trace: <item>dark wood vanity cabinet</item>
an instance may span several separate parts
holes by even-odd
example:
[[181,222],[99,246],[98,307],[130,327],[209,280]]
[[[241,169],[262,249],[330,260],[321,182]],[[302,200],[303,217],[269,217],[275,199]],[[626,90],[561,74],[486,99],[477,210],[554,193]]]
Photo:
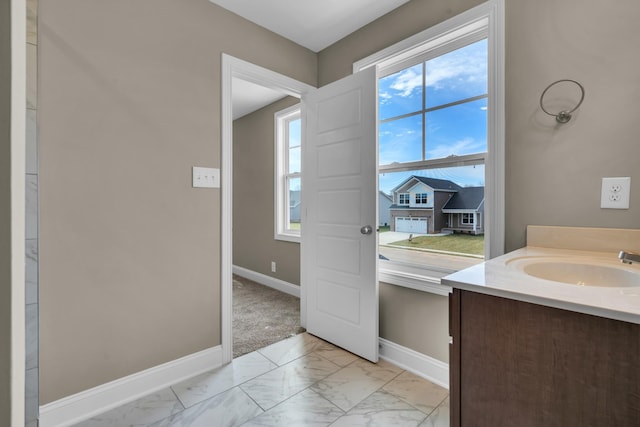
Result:
[[640,325],[468,291],[456,289],[450,296],[450,334],[453,338],[450,351],[451,426],[486,426],[640,426]]

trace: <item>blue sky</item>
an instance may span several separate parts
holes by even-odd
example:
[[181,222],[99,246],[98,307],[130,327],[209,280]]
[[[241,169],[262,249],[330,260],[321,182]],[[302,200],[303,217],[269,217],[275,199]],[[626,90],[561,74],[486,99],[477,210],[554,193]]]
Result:
[[297,119],[289,122],[288,134],[289,138],[289,162],[288,173],[294,173],[302,171],[301,170],[301,119]]
[[[379,161],[380,165],[434,159],[482,152],[486,151],[487,115],[487,102],[485,98],[422,113],[424,96],[424,110],[487,94],[487,40],[482,40],[382,78],[379,82]],[[380,189],[388,193],[393,187],[411,174],[451,180],[463,186],[484,185],[484,166],[418,171],[380,175]],[[423,156],[423,138],[425,143]]]
[[[288,173],[295,173],[301,171],[301,119],[297,119],[288,122],[289,126],[288,127],[289,156]],[[301,178],[295,178],[290,181],[289,188],[292,191],[300,191]]]

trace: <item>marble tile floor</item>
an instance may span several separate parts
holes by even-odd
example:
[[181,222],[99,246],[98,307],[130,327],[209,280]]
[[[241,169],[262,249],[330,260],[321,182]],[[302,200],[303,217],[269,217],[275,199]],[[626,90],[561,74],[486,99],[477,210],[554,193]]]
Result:
[[237,358],[230,364],[192,378],[75,425],[80,427],[167,426],[193,427],[252,426],[284,426],[288,427],[309,426],[414,426],[449,427],[449,399],[447,390],[385,361],[373,364],[311,335],[304,333]]

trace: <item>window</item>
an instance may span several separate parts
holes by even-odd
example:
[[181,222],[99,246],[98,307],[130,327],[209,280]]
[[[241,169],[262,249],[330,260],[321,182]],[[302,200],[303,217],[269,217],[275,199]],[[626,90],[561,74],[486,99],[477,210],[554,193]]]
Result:
[[[445,159],[487,152],[487,40],[483,39],[382,77],[379,82],[379,152],[381,170],[406,169],[408,163],[428,164],[428,160],[440,160],[441,165]],[[458,159],[451,159],[451,163],[456,163]],[[410,165],[418,169],[420,165]]]
[[[452,272],[483,261],[485,256],[497,256],[504,252],[504,97],[503,69],[504,47],[503,37],[504,1],[490,0],[481,5],[354,64],[354,72],[375,65],[378,71],[379,191],[394,195],[411,190],[413,205],[400,209],[392,205],[390,211],[390,228],[409,228],[403,218],[420,213],[428,229],[403,240],[382,229],[379,235],[380,247],[379,278],[384,282],[428,291],[444,295],[448,292],[439,287],[440,278]],[[462,249],[454,248],[462,236],[468,239]],[[429,258],[415,255],[424,252],[429,253]],[[451,232],[453,238],[449,244],[446,238]]]
[[410,203],[410,194],[408,193],[402,193],[400,194],[399,195],[399,202],[397,202],[401,205],[409,205]]
[[462,221],[461,219],[462,224],[470,225],[474,224],[474,214],[470,213],[462,213]]
[[379,81],[379,150],[381,166],[397,163],[411,163],[486,152],[487,98],[487,40],[483,39],[384,76]]
[[[391,213],[391,231],[414,234],[409,236],[398,235],[394,241],[381,246],[380,253],[384,258],[379,265],[391,264],[403,270],[406,265],[430,272],[434,270],[450,272],[482,262],[484,258],[483,228],[474,227],[475,235],[458,233],[457,224],[451,224],[449,213],[458,209],[475,209],[482,205],[482,199],[470,197],[484,193],[484,166],[487,149],[487,119],[488,81],[487,66],[488,48],[486,34],[480,32],[454,43],[444,43],[409,60],[398,63],[381,70],[378,87],[380,192],[393,193],[411,187],[413,204],[401,211]],[[426,215],[428,228],[408,227],[394,218],[406,215],[413,208],[409,215]],[[473,214],[461,213],[461,225],[473,225]],[[399,205],[408,204],[408,194],[402,192],[399,196]],[[480,187],[479,193],[467,194],[466,187]],[[433,194],[433,203],[428,197],[429,193]],[[417,256],[415,248],[421,249]]]
[[276,172],[275,185],[275,239],[299,242],[301,230],[301,129],[300,106],[296,105],[275,114],[275,133],[276,163],[275,168]]

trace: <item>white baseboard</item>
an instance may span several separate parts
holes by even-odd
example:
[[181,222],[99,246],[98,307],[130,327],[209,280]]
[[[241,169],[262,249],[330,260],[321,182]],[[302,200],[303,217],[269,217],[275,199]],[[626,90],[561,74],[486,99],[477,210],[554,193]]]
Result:
[[381,338],[379,338],[380,352],[379,357],[432,382],[445,388],[449,389],[449,365],[441,361]]
[[233,273],[253,281],[296,297],[300,298],[300,287],[285,281],[262,274],[239,266],[233,265]]
[[222,350],[220,345],[148,369],[41,406],[40,405],[39,427],[62,427],[69,426],[132,401],[186,379],[218,367],[222,366]]

